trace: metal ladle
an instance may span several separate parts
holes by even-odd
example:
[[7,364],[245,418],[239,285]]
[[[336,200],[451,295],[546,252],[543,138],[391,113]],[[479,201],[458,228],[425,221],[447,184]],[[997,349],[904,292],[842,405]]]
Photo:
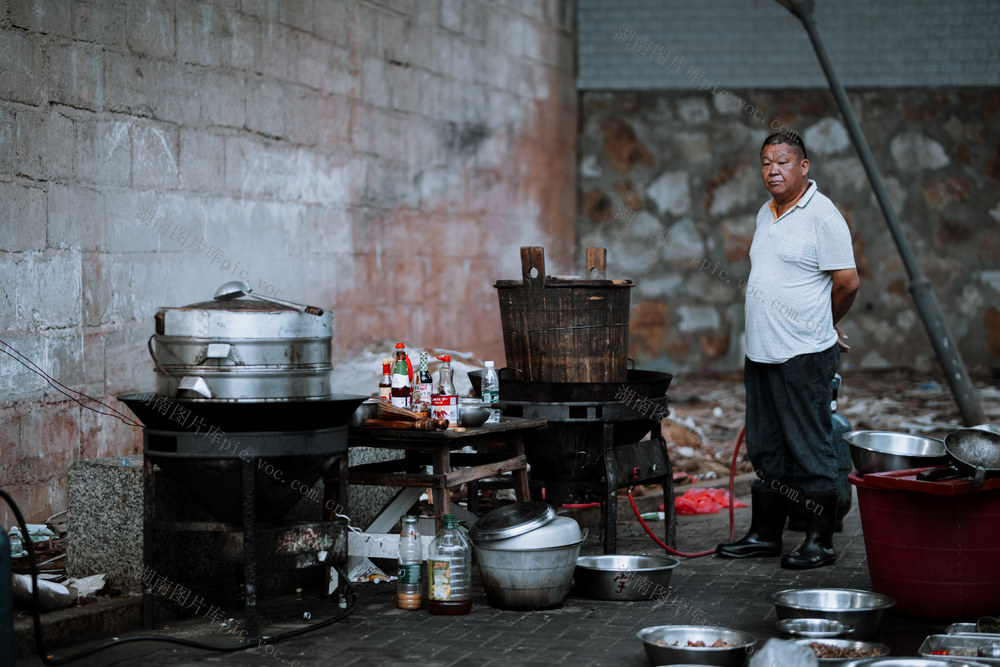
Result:
[[316,315],[318,316],[323,314],[323,309],[309,305],[305,305],[275,297],[258,295],[252,292],[252,287],[244,281],[238,280],[234,280],[224,284],[217,289],[214,295],[214,299],[219,300],[226,300],[238,298],[242,296],[247,296],[262,301],[274,303],[290,307],[300,312]]

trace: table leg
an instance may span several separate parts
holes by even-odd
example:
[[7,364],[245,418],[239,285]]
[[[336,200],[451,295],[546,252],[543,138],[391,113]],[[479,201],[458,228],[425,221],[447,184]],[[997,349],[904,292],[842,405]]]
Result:
[[[444,513],[445,514],[450,512],[450,504],[448,496],[448,490],[443,481],[432,488],[432,496],[434,509],[435,523],[435,532],[441,528]],[[433,474],[442,476],[450,471],[450,451],[447,444],[445,444],[432,453]]]
[[606,485],[606,491],[604,501],[604,554],[616,554],[617,504],[617,490],[618,486],[614,456],[614,424],[610,422],[605,422],[603,431],[604,439],[604,458]]
[[[518,502],[526,502],[530,501],[530,492],[528,474],[526,469],[512,471],[515,497]],[[514,440],[514,449],[515,456],[525,456],[524,439],[522,435],[517,435]]]

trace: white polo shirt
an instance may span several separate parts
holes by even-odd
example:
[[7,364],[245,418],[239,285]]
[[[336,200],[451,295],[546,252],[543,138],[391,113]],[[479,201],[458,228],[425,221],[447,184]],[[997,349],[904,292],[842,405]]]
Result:
[[818,192],[816,183],[809,179],[809,188],[793,208],[776,218],[773,200],[763,205],[757,215],[755,232],[750,251],[751,270],[747,285],[745,308],[747,356],[753,361],[763,363],[782,363],[795,356],[827,350],[838,341],[832,318],[832,279],[828,271],[855,268],[851,237],[846,221],[828,197]]

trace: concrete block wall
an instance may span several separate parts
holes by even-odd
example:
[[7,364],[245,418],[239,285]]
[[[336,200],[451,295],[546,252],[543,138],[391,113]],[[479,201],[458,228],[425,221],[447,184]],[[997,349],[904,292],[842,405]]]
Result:
[[[576,116],[572,1],[531,2],[434,0],[359,1],[157,0],[153,2],[10,0],[0,3],[0,338],[60,382],[116,407],[115,394],[153,389],[154,378],[146,345],[156,308],[205,300],[226,280],[244,278],[257,291],[324,306],[335,311],[334,363],[382,341],[404,340],[413,346],[466,350],[486,358],[503,358],[494,280],[519,276],[519,245],[545,245],[557,266],[573,265]],[[12,493],[32,522],[66,508],[66,472],[73,461],[136,453],[142,447],[138,429],[80,407],[9,356],[0,353],[0,485]],[[368,393],[369,387],[335,387],[340,391]]]
[[[645,367],[674,371],[729,370],[742,368],[744,305],[756,211],[769,197],[760,179],[759,152],[764,138],[773,131],[790,129],[803,135],[810,157],[810,175],[839,208],[851,229],[862,290],[842,325],[853,351],[841,358],[841,370],[907,367],[940,375],[940,367],[908,292],[909,279],[831,94],[825,91],[736,90],[725,93],[669,92],[588,92],[581,97],[579,249],[597,245],[608,247],[609,274],[634,279],[629,354]],[[963,89],[851,90],[849,95],[916,260],[935,294],[968,369],[980,377],[997,377],[1000,358],[1000,89]]]

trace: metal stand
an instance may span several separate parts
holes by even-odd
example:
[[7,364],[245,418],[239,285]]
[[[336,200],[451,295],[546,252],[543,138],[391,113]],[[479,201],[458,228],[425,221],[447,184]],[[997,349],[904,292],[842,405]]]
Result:
[[[307,523],[270,524],[259,522],[257,496],[258,484],[257,475],[266,459],[260,456],[243,456],[238,459],[239,491],[242,502],[241,525],[217,522],[162,520],[156,518],[154,462],[148,454],[144,457],[143,554],[146,575],[143,579],[143,628],[150,631],[153,625],[153,597],[167,580],[155,574],[153,552],[154,537],[158,530],[173,533],[212,533],[216,535],[216,550],[225,562],[242,562],[246,642],[260,640],[258,605],[258,576],[262,574],[347,563],[347,522],[339,519]],[[341,429],[340,436],[346,451],[346,429]],[[169,581],[173,591],[184,587]],[[175,594],[169,594],[170,599],[176,599]],[[212,617],[211,609],[205,616]],[[340,457],[346,461],[346,452]]]

